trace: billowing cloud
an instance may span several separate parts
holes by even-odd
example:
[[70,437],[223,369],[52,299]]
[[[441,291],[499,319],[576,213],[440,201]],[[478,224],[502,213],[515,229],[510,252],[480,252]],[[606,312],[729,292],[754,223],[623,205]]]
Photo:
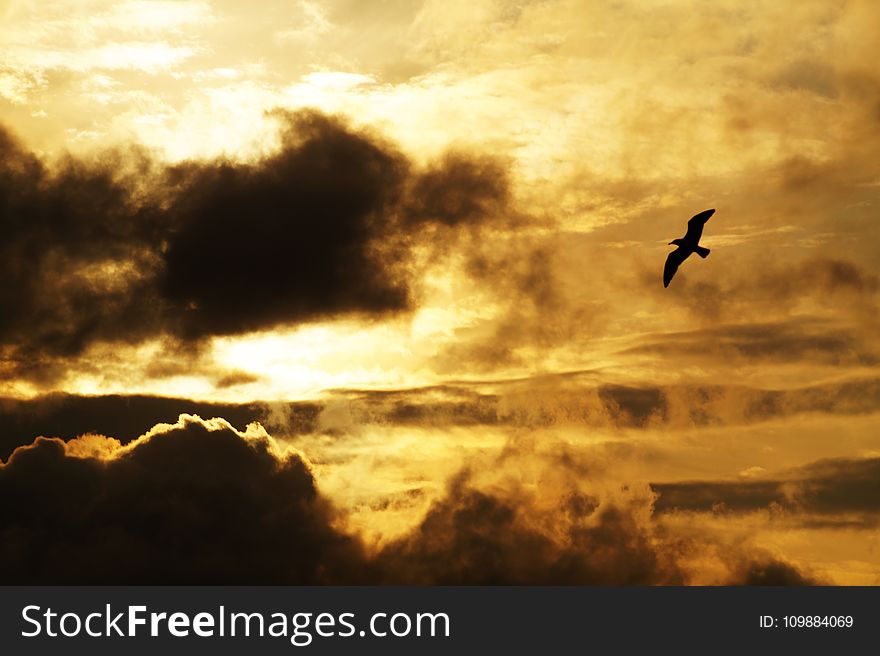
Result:
[[[568,461],[563,468],[569,483],[548,469],[547,493],[540,497],[517,483],[487,485],[486,476],[497,477],[519,458],[539,455],[513,446],[484,468],[467,468],[454,477],[445,493],[407,534],[372,551],[345,528],[345,517],[321,494],[309,464],[300,453],[275,441],[256,423],[241,433],[224,420],[182,415],[175,424],[160,424],[126,446],[111,438],[89,434],[67,442],[42,437],[17,450],[0,469],[0,496],[7,501],[0,511],[0,578],[5,583],[302,583],[607,584],[673,584],[700,580],[700,567],[693,562],[701,547],[692,538],[670,535],[652,521],[653,494],[643,486],[610,488],[599,482],[592,490],[571,481],[584,473],[579,463]],[[729,555],[722,583],[803,583],[811,580],[791,565],[752,548],[715,545]]]
[[[521,498],[487,493],[470,487],[465,476],[453,480],[446,497],[431,507],[422,523],[408,536],[386,547],[381,556],[394,564],[398,576],[406,583],[456,585],[469,584],[622,585],[682,584],[686,578],[676,562],[675,555],[658,548],[650,531],[638,523],[639,507],[599,506],[599,500],[578,494],[571,495],[564,506],[551,513],[546,511],[533,516],[534,508]],[[560,523],[551,530],[541,524],[554,519]]]
[[421,171],[388,142],[319,113],[281,114],[282,132],[279,150],[253,163],[218,161],[162,166],[140,153],[110,153],[93,160],[68,159],[49,167],[3,131],[0,167],[0,227],[0,274],[5,282],[0,297],[0,348],[9,369],[21,376],[50,376],[52,359],[75,356],[95,342],[137,342],[162,335],[186,342],[347,315],[375,316],[410,309],[416,301],[418,278],[410,248],[417,243],[440,245],[443,239],[422,234],[431,225],[475,227],[502,218],[508,192],[505,169],[489,158],[456,153]]
[[332,119],[315,114],[291,117],[280,152],[253,166],[224,163],[176,166],[168,174],[174,186],[181,188],[171,215],[171,236],[165,254],[160,288],[182,323],[176,330],[187,336],[239,333],[280,324],[355,312],[374,314],[407,308],[410,303],[407,273],[398,267],[405,253],[389,241],[395,240],[395,213],[409,173],[405,157],[368,136],[354,133]]
[[334,512],[317,490],[307,463],[297,453],[280,453],[270,437],[256,427],[243,434],[222,420],[204,421],[185,415],[174,425],[160,425],[126,448],[111,439],[93,435],[65,444],[59,440],[39,438],[31,446],[18,449],[0,471],[0,488],[3,497],[0,578],[6,583],[155,583],[159,581],[198,583],[319,583],[342,580],[361,581],[363,565],[360,543],[333,528]]
[[52,173],[38,158],[28,152],[5,131],[0,131],[0,250],[0,276],[5,281],[0,294],[0,353],[14,366],[33,376],[41,373],[43,355],[65,356],[79,352],[94,339],[131,341],[139,339],[157,328],[161,307],[151,279],[159,267],[160,255],[150,247],[156,243],[163,228],[150,207],[137,203],[138,173],[148,175],[147,165],[134,154],[127,167],[122,165],[122,156],[91,163],[67,159]]
[[[597,498],[572,489],[551,508],[517,490],[489,493],[469,486],[466,473],[454,479],[446,496],[432,506],[423,521],[407,535],[385,547],[378,557],[394,568],[394,578],[408,584],[479,585],[678,585],[698,583],[737,585],[811,585],[819,582],[795,566],[758,549],[720,544],[712,538],[697,540],[666,530],[651,519],[651,497],[624,492],[617,500]],[[717,550],[720,579],[707,578],[705,562],[697,563],[703,550]]]
[[[43,435],[68,441],[85,434],[111,435],[123,444],[127,444],[147,432],[156,422],[156,417],[169,420],[182,414],[205,416],[223,416],[232,424],[242,426],[258,421],[265,424],[271,415],[268,405],[257,402],[234,404],[205,403],[186,399],[130,395],[126,396],[78,396],[58,393],[27,400],[15,399],[0,399],[0,459],[6,460],[14,449],[31,443],[34,436]],[[284,423],[286,434],[292,435],[313,429],[315,420],[321,409],[321,404],[306,402],[285,404]]]

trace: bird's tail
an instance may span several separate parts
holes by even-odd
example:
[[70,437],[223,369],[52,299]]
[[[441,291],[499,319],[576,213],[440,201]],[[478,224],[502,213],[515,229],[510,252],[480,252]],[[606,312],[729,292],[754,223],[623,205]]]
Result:
[[700,257],[705,259],[710,253],[710,249],[698,246],[695,249],[695,251]]

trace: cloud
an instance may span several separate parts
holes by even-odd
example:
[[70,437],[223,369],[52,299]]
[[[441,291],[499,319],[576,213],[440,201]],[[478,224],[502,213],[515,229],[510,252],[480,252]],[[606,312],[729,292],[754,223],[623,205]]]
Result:
[[599,326],[607,315],[602,303],[584,302],[579,289],[570,279],[580,274],[580,266],[572,264],[554,236],[544,234],[553,223],[545,218],[529,218],[529,229],[520,234],[510,231],[501,238],[476,240],[463,250],[462,273],[478,285],[473,294],[493,310],[458,331],[455,340],[446,346],[433,358],[432,365],[439,372],[462,371],[492,372],[505,367],[532,367],[541,363],[543,357],[557,348],[576,348],[600,330]]
[[130,341],[140,339],[157,329],[158,298],[151,280],[161,263],[158,251],[153,249],[162,226],[153,209],[138,202],[139,176],[149,176],[148,163],[135,153],[128,158],[108,154],[105,160],[90,162],[65,159],[51,172],[39,159],[24,150],[8,133],[0,129],[0,233],[0,276],[5,281],[0,294],[0,355],[25,375],[40,375],[44,356],[65,356],[79,352],[94,339]]
[[595,501],[579,495],[569,497],[567,506],[559,510],[559,518],[564,524],[556,536],[529,522],[532,509],[515,496],[508,498],[485,493],[469,486],[465,476],[454,480],[446,496],[432,506],[423,522],[408,536],[386,547],[379,558],[394,566],[396,576],[408,584],[481,585],[513,584],[528,585],[628,585],[683,584],[685,576],[673,559],[655,546],[650,532],[636,522],[636,515],[631,508],[603,507],[597,510]]
[[817,461],[784,473],[781,477],[739,481],[700,481],[654,484],[653,488],[660,494],[656,507],[659,512],[681,511],[738,513],[771,510],[777,513],[793,514],[807,520],[816,515],[840,521],[854,520],[868,526],[875,525],[880,517],[880,458],[839,458]]
[[170,214],[174,232],[165,254],[160,289],[180,319],[179,332],[188,337],[245,332],[276,325],[356,312],[375,314],[408,308],[410,298],[405,272],[396,269],[405,253],[393,248],[383,248],[383,239],[393,240],[394,207],[399,201],[408,174],[406,158],[375,140],[348,130],[335,121],[317,114],[289,115],[280,152],[251,167],[226,163],[182,165],[169,171],[169,177],[184,190]]
[[684,332],[645,336],[642,344],[627,349],[625,353],[658,355],[681,360],[731,359],[747,361],[788,363],[793,362],[815,362],[842,365],[875,365],[878,361],[878,351],[870,336],[863,335],[858,329],[827,320],[789,319],[771,323],[765,322],[730,324],[717,324],[713,327]]
[[[645,272],[642,281],[644,286],[658,296],[663,292],[664,300],[683,306],[698,320],[708,323],[764,317],[800,310],[833,309],[847,318],[864,320],[877,316],[880,277],[859,263],[843,258],[804,257],[794,261],[755,260],[756,253],[752,251],[743,254],[748,266],[731,266],[735,263],[729,260],[719,265],[724,267],[709,279],[702,277],[692,282],[685,274],[680,284],[672,286],[667,290],[656,290],[656,274]],[[706,236],[706,243],[710,243],[712,237]]]
[[816,585],[818,581],[805,574],[790,564],[780,560],[771,559],[761,562],[749,562],[740,566],[734,579],[745,586],[795,586]]
[[868,415],[880,409],[880,379],[861,377],[846,381],[778,390],[731,384],[667,384],[663,385],[594,383],[588,371],[566,374],[527,378],[502,384],[496,381],[485,385],[491,392],[483,390],[481,385],[451,385],[391,391],[336,390],[333,395],[340,402],[344,401],[354,424],[378,424],[434,426],[480,426],[499,425],[535,429],[557,425],[646,429],[744,425],[807,414],[850,415]]
[[[653,494],[645,485],[623,486],[602,479],[602,466],[577,458],[547,458],[528,441],[512,442],[498,457],[474,463],[452,478],[447,490],[409,532],[377,549],[367,548],[359,537],[345,529],[346,518],[322,495],[306,457],[270,437],[258,424],[241,433],[223,419],[206,420],[183,414],[175,424],[160,424],[126,446],[111,438],[88,434],[66,443],[55,438],[40,438],[16,451],[0,469],[0,496],[7,501],[0,511],[0,577],[6,584],[118,584],[122,583],[327,584],[387,583],[398,584],[673,584],[708,580],[731,583],[801,583],[813,580],[792,565],[754,548],[672,534],[653,519]],[[698,556],[708,544],[723,556],[707,580]],[[543,482],[540,496],[528,482],[530,471]]]
[[[272,410],[269,405],[259,402],[221,404],[195,401],[188,399],[133,395],[83,396],[56,393],[25,400],[0,398],[0,460],[6,460],[14,449],[31,443],[35,436],[51,436],[68,441],[85,434],[111,435],[123,444],[127,444],[147,432],[159,419],[169,421],[182,414],[205,416],[223,416],[232,424],[242,426],[258,421],[268,426],[273,425]],[[305,402],[284,403],[284,426],[287,436],[313,430],[315,420],[321,409],[321,404]]]
[[[740,426],[810,414],[840,416],[869,415],[880,410],[880,380],[868,377],[783,390],[763,389],[741,385],[705,384],[629,385],[592,383],[587,374],[570,374],[491,384],[491,393],[479,385],[449,385],[385,391],[348,389],[334,391],[321,401],[252,401],[245,403],[215,403],[178,398],[137,395],[83,396],[55,393],[28,399],[0,398],[0,459],[6,459],[16,447],[29,444],[35,435],[44,435],[70,440],[86,433],[112,435],[125,445],[147,431],[158,419],[169,420],[181,414],[226,417],[233,425],[245,425],[256,421],[286,437],[353,430],[366,426],[409,426],[423,428],[487,427],[500,426],[534,430],[554,426],[650,430],[712,426]],[[248,382],[249,378],[240,372],[226,373],[226,385]],[[338,407],[344,407],[345,422],[328,421]]]
[[418,223],[428,221],[452,226],[465,223],[478,225],[488,217],[497,218],[507,210],[509,199],[509,183],[506,170],[497,159],[488,156],[476,157],[463,153],[452,152],[422,173],[413,186],[410,203],[410,220]]
[[500,584],[543,585],[663,585],[704,584],[799,585],[816,583],[816,579],[792,564],[750,545],[732,543],[708,534],[699,537],[672,529],[654,520],[652,492],[641,486],[610,482],[602,463],[562,454],[558,458],[545,446],[537,449],[527,440],[512,441],[499,457],[463,470],[451,480],[446,493],[431,506],[423,520],[408,534],[385,546],[378,555],[378,562],[394,569],[392,577],[405,583],[425,585]]
[[[309,321],[355,315],[376,316],[410,310],[416,305],[419,270],[411,252],[416,243],[439,248],[462,225],[473,231],[502,219],[508,192],[505,169],[491,158],[457,152],[421,170],[393,145],[376,135],[351,128],[341,120],[308,110],[297,113],[276,112],[282,125],[279,150],[254,162],[209,161],[163,166],[138,151],[108,152],[90,160],[68,157],[52,167],[24,149],[7,131],[0,132],[0,229],[0,275],[5,283],[0,295],[0,365],[16,376],[50,378],[53,360],[75,357],[97,342],[134,342],[165,335],[192,345],[210,336],[239,334]],[[431,226],[444,228],[443,235],[432,234]]]
[[364,566],[360,543],[333,528],[334,511],[318,492],[310,468],[297,453],[280,453],[275,443],[256,426],[243,434],[222,420],[205,421],[185,415],[174,425],[160,425],[126,448],[107,438],[92,438],[104,448],[104,457],[84,456],[60,440],[39,438],[31,446],[18,449],[0,471],[0,488],[4,499],[0,547],[0,577],[4,582],[53,583],[318,583],[345,580],[355,583],[362,579]]

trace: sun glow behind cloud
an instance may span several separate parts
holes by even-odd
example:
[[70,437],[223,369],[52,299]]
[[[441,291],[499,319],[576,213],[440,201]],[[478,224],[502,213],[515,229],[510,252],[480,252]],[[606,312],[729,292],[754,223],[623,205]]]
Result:
[[[187,274],[189,263],[223,264],[182,291],[162,287],[176,230],[134,243],[96,238],[116,235],[121,223],[88,223],[91,212],[69,214],[88,227],[70,249],[60,228],[37,236],[59,240],[47,253],[29,250],[31,232],[12,242],[29,256],[10,276],[45,256],[18,288],[38,292],[9,297],[37,319],[24,329],[0,323],[0,394],[24,399],[45,393],[147,395],[229,403],[269,402],[272,435],[308,453],[322,488],[372,544],[405,536],[435,502],[463,502],[445,482],[468,471],[473,484],[553,524],[544,511],[587,512],[589,493],[619,501],[623,483],[642,491],[635,510],[682,534],[698,526],[743,543],[752,542],[840,582],[877,581],[876,527],[869,512],[846,529],[772,508],[667,511],[648,492],[647,484],[697,480],[722,498],[733,484],[789,477],[811,461],[876,457],[878,339],[878,171],[876,6],[870,2],[711,3],[465,0],[385,3],[327,2],[110,2],[0,2],[0,109],[4,122],[57,178],[38,179],[28,203],[52,196],[76,209],[107,171],[161,185],[181,170],[197,205],[204,190],[229,198],[234,211],[207,202],[195,219],[166,198],[121,216],[132,223],[149,213],[192,230],[173,262]],[[379,166],[392,182],[367,185],[377,199],[354,225],[383,224],[367,247],[357,240],[314,261],[305,245],[321,231],[274,230],[305,221],[316,211],[305,191],[284,195],[304,179],[356,197],[359,178]],[[309,108],[343,118],[315,140],[317,167],[328,143],[354,144],[319,181],[305,167],[279,185],[270,165],[282,150],[296,110]],[[285,271],[298,271],[317,285],[357,265],[361,255],[378,278],[379,302],[322,304]],[[658,282],[669,239],[680,235],[688,216],[711,205],[718,208],[703,237],[712,257],[687,263],[667,291]],[[119,318],[119,306],[137,319],[86,344],[63,331]],[[278,264],[262,282],[277,295],[236,287],[268,251]],[[309,430],[293,429],[284,403],[319,401]],[[699,581],[725,581],[724,550],[715,544]],[[73,343],[50,354],[19,348],[35,334]],[[119,305],[73,324],[92,293]],[[102,211],[149,195],[135,185],[130,195],[100,197]],[[127,305],[116,297],[144,283],[153,295]],[[346,174],[366,142],[378,158]],[[287,203],[277,217],[262,199],[267,190]],[[247,193],[210,182],[227,172]],[[173,318],[156,329],[153,305]],[[387,296],[405,281],[406,302]],[[214,296],[212,277],[230,289]],[[46,316],[64,318],[53,333]]]
[[[79,151],[113,143],[130,136],[172,161],[221,156],[248,161],[276,149],[278,126],[270,111],[277,107],[313,107],[354,117],[355,124],[377,127],[419,161],[428,161],[451,146],[478,146],[510,160],[520,205],[538,216],[551,212],[561,228],[581,233],[639,218],[649,212],[687,202],[689,180],[741,179],[752,168],[770,169],[794,156],[818,166],[833,160],[847,125],[858,118],[823,79],[829,75],[807,58],[779,57],[777,71],[764,64],[780,51],[753,9],[748,27],[712,30],[734,10],[724,5],[677,25],[677,5],[634,8],[630,31],[617,39],[611,30],[622,11],[564,2],[516,6],[493,2],[444,4],[427,3],[407,18],[405,55],[417,62],[408,78],[386,74],[381,43],[364,38],[364,50],[354,54],[335,38],[354,29],[339,6],[304,3],[290,11],[271,5],[265,17],[251,16],[254,31],[266,29],[269,15],[276,21],[276,41],[285,45],[306,38],[325,58],[298,47],[229,53],[224,38],[238,9],[201,2],[108,4],[92,1],[71,14],[62,4],[47,4],[38,12],[13,2],[5,9],[9,20],[0,37],[13,53],[4,71],[2,89],[13,104],[33,110],[19,126],[26,138]],[[813,49],[839,52],[841,65],[851,62],[861,4],[846,14],[813,4],[802,10],[802,20],[837,21]],[[751,222],[716,236],[716,245],[742,244],[759,236],[793,230],[789,208],[782,208],[776,221],[756,232]],[[52,95],[47,75],[65,77],[85,92],[76,101],[68,93]],[[669,48],[666,28],[690,34],[682,53]],[[376,367],[354,367],[351,384],[375,380]],[[63,32],[85,39],[52,48],[39,46]],[[299,372],[309,382],[293,390],[342,380]],[[61,122],[82,126],[66,128],[67,140],[57,139],[50,126]],[[593,26],[588,34],[571,35],[570,26],[577,21]],[[108,120],[82,122],[97,106]],[[472,326],[468,319],[446,317],[447,325]],[[290,361],[301,360],[301,347],[292,343]],[[748,105],[747,96],[760,93],[762,107]],[[343,344],[351,338],[330,323],[321,330],[338,331]],[[786,113],[794,102],[809,120]],[[726,86],[724,75],[736,76],[737,86]],[[441,302],[430,311],[450,313]],[[264,365],[273,377],[283,368]],[[402,376],[393,373],[388,383],[397,385]],[[827,127],[821,134],[811,127],[815,122]],[[646,51],[658,54],[646,65]],[[420,369],[424,358],[409,358]],[[700,82],[685,84],[686,75]],[[230,347],[222,344],[221,360]]]

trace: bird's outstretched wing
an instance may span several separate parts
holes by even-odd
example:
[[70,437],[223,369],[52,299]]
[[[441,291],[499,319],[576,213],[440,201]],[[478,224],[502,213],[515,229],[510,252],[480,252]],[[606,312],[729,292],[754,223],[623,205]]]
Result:
[[684,240],[697,244],[701,238],[704,225],[714,213],[716,209],[708,209],[692,217],[688,222],[688,228]]
[[663,275],[664,288],[668,287],[671,280],[682,262],[688,257],[690,253],[681,248],[677,248],[677,249],[669,253],[665,263]]

